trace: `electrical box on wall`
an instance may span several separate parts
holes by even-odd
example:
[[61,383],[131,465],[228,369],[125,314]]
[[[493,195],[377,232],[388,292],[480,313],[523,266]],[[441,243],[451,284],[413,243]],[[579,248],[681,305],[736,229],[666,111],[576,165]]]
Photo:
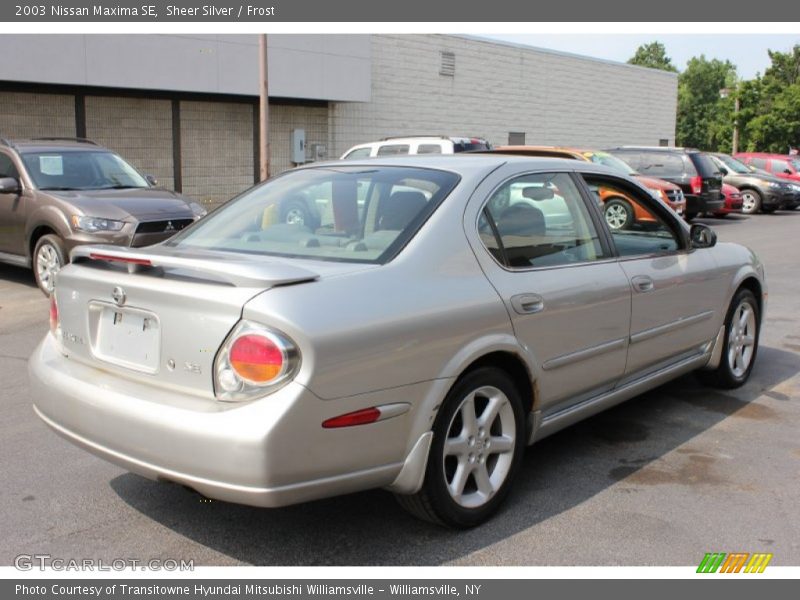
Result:
[[296,164],[302,164],[306,162],[306,137],[304,129],[293,129],[291,133],[291,144],[292,150],[291,157],[291,161]]

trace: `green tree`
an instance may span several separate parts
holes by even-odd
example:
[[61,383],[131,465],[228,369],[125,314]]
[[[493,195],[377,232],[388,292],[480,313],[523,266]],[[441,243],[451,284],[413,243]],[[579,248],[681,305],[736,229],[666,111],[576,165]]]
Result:
[[633,56],[627,62],[629,64],[652,68],[672,72],[677,72],[676,67],[672,64],[671,59],[666,53],[666,49],[664,45],[657,41],[651,43],[640,45]]
[[721,97],[721,90],[730,90],[736,87],[736,67],[730,61],[715,59],[709,60],[704,56],[690,58],[685,70],[679,74],[678,87],[677,131],[675,136],[679,145],[690,146],[708,150],[730,150],[730,142],[733,118],[733,100],[728,93],[726,98]]

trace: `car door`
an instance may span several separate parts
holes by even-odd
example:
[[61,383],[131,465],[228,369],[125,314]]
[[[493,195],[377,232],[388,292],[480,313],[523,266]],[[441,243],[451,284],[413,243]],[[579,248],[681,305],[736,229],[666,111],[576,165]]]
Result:
[[[25,255],[25,201],[20,191],[11,193],[0,193],[0,252],[20,256]],[[19,180],[19,174],[11,156],[4,152],[0,151],[0,177],[11,177]]]
[[[724,294],[727,289],[710,250],[691,249],[684,227],[677,216],[639,187],[625,180],[606,175],[582,174],[589,188],[600,186],[614,189],[637,208],[637,220],[624,228],[609,231],[622,269],[626,275],[632,292],[629,347],[624,382],[644,375],[667,365],[704,352],[706,344],[715,338],[720,317],[719,311],[725,311]],[[641,214],[648,214],[648,219],[641,219]]]
[[473,216],[472,227],[477,222],[479,245],[475,252],[488,278],[506,305],[516,336],[537,368],[536,379],[542,412],[544,417],[572,404],[612,388],[624,373],[629,329],[631,291],[627,277],[613,256],[606,240],[600,234],[599,213],[588,206],[594,200],[583,196],[574,175],[568,172],[549,172],[510,176],[481,198],[482,204]]

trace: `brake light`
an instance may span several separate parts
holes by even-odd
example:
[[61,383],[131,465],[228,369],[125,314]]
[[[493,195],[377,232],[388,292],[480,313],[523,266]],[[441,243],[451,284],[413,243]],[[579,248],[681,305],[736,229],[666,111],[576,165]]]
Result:
[[696,176],[691,178],[690,182],[692,193],[697,195],[702,193],[702,189],[703,181],[701,176]]
[[372,407],[341,415],[325,420],[322,424],[322,428],[339,428],[373,423],[379,420],[382,413],[378,408]]
[[284,360],[282,351],[275,342],[265,336],[254,334],[238,337],[231,347],[229,360],[233,369],[239,377],[248,381],[260,384],[267,383],[279,375],[283,367]]
[[221,401],[242,401],[265,395],[277,389],[289,381],[298,371],[300,364],[300,354],[294,343],[282,333],[257,323],[243,320],[236,326],[222,346],[215,361],[214,374],[215,395]]
[[55,335],[57,330],[59,326],[59,314],[55,294],[53,293],[50,298],[49,319],[50,331]]

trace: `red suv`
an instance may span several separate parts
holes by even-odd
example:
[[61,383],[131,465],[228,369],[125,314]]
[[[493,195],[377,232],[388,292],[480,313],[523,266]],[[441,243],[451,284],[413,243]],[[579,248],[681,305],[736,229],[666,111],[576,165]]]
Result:
[[767,171],[775,176],[800,182],[800,156],[795,156],[778,154],[760,153],[738,153],[733,156],[739,160],[750,166]]

